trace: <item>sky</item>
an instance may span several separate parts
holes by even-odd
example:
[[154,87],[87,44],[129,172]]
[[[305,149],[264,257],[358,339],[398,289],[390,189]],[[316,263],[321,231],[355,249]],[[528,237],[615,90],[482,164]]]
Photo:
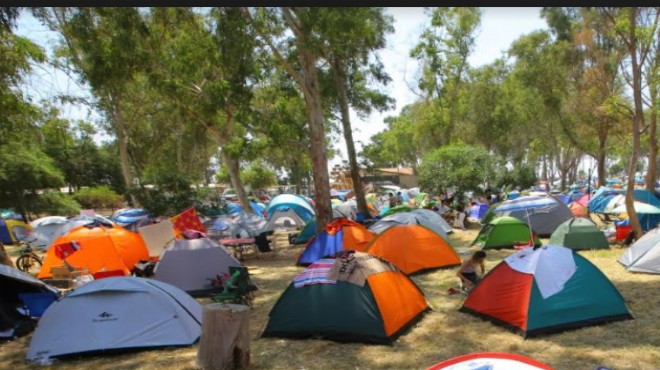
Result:
[[[351,115],[354,138],[358,152],[369,140],[371,136],[385,128],[383,121],[386,116],[396,116],[404,106],[413,102],[417,98],[411,89],[416,86],[415,76],[418,71],[418,64],[409,55],[427,21],[427,17],[422,7],[396,7],[387,9],[394,18],[395,32],[388,37],[387,47],[379,53],[381,60],[392,81],[384,90],[395,99],[395,108],[385,112],[372,114],[366,119],[360,119],[353,111]],[[547,25],[540,15],[540,8],[482,8],[481,24],[477,31],[476,44],[473,52],[468,59],[471,67],[478,67],[489,63],[502,56],[514,40],[521,36],[540,29],[547,29]],[[71,94],[81,96],[89,96],[84,86],[79,85],[75,78],[51,67],[36,66],[34,75],[29,79],[25,91],[36,101],[62,94]],[[48,50],[56,44],[57,36],[44,27],[28,13],[24,13],[19,19],[16,33],[28,37]],[[61,114],[64,118],[79,119],[95,119],[99,116],[85,107],[68,104],[63,107]],[[342,135],[334,147],[340,150],[340,155],[329,160],[330,167],[347,159]]]

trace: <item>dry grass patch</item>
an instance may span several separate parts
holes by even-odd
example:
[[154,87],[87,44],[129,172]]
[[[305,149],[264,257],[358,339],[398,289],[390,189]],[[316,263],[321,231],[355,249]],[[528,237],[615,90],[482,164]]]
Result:
[[[282,234],[278,239],[278,252],[257,257],[246,253],[244,262],[260,289],[256,294],[250,324],[252,338],[251,353],[251,369],[422,369],[449,358],[477,351],[498,351],[516,353],[531,357],[560,370],[584,369],[589,370],[600,364],[617,370],[660,370],[660,296],[658,292],[660,276],[656,275],[627,273],[617,261],[623,250],[617,247],[608,250],[579,252],[599,267],[623,295],[636,319],[587,328],[526,340],[518,335],[473,316],[458,312],[465,296],[447,294],[447,289],[459,286],[455,268],[430,272],[413,278],[425,294],[433,309],[418,323],[390,346],[357,344],[342,344],[321,340],[259,339],[267,320],[269,311],[292,279],[303,268],[293,265],[302,246],[287,246],[286,234]],[[67,360],[55,360],[51,368],[76,370],[157,369],[195,369],[196,345],[192,347],[142,351],[103,356],[93,356]],[[24,361],[30,336],[0,345],[0,368],[17,370],[42,368]],[[463,259],[477,249],[468,245],[477,237],[478,229],[459,230],[449,237]],[[490,249],[487,253],[486,269],[491,269],[513,250],[494,251]],[[210,303],[210,299],[199,299],[202,304]]]

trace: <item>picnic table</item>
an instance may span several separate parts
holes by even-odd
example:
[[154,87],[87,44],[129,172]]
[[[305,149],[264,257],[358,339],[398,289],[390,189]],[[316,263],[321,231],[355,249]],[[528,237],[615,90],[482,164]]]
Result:
[[226,247],[232,248],[234,254],[239,261],[243,261],[243,252],[250,246],[254,246],[256,241],[255,238],[229,238],[225,239],[218,240],[222,245]]

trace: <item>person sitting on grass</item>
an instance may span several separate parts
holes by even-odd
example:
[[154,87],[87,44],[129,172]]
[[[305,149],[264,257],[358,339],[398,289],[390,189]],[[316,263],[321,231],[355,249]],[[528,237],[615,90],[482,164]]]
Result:
[[[484,262],[486,257],[486,253],[480,250],[475,252],[470,258],[465,260],[462,264],[458,270],[456,274],[461,280],[463,290],[469,291],[473,288],[484,274],[485,270]],[[480,274],[477,274],[477,267],[479,267],[481,272]]]

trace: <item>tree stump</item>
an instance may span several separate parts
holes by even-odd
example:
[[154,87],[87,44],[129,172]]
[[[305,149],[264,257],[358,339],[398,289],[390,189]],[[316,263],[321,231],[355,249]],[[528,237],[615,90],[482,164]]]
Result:
[[215,303],[203,306],[203,317],[200,344],[197,356],[198,365],[205,370],[243,369],[249,367],[250,354],[249,319],[249,306],[225,303]]

